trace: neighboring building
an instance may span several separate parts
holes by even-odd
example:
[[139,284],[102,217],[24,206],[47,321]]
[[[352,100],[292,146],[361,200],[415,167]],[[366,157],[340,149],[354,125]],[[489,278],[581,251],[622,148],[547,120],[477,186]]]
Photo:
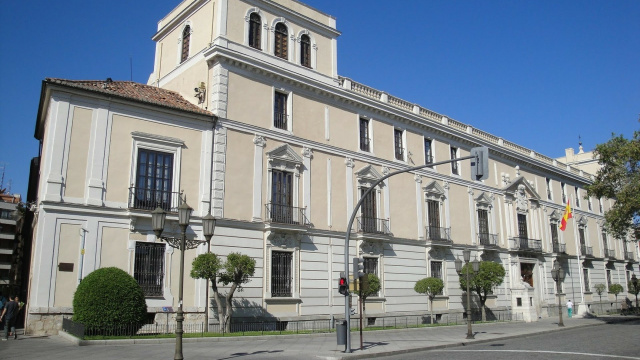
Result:
[[[472,249],[472,256],[501,263],[508,270],[505,280],[486,304],[493,309],[507,309],[524,314],[528,322],[547,315],[548,307],[556,303],[555,286],[549,273],[556,260],[568,270],[564,290],[583,314],[594,300],[590,285],[608,280],[622,284],[633,273],[638,251],[603,232],[603,213],[612,205],[611,200],[574,201],[584,196],[589,174],[526,148],[407,101],[338,75],[336,19],[295,0],[183,1],[157,25],[155,67],[147,85],[118,81],[44,80],[35,134],[43,149],[34,176],[39,174],[28,326],[33,333],[56,333],[64,316],[71,316],[73,291],[82,278],[99,267],[118,266],[136,278],[145,292],[149,311],[160,314],[164,308],[177,307],[179,252],[157,240],[152,230],[150,211],[159,206],[168,211],[166,235],[178,235],[176,208],[184,198],[194,211],[188,236],[203,239],[201,218],[210,212],[219,219],[210,248],[220,256],[239,251],[256,259],[256,275],[237,296],[235,316],[290,320],[327,318],[344,314],[344,298],[337,292],[337,281],[344,268],[344,242],[348,218],[364,191],[388,172],[469,155],[470,148],[482,145],[490,148],[490,179],[483,181],[470,181],[469,161],[442,164],[387,179],[366,199],[352,230],[351,256],[365,256],[365,271],[377,273],[381,280],[380,294],[367,300],[367,315],[426,314],[429,303],[412,289],[416,281],[427,276],[441,277],[447,286],[432,304],[437,315],[461,314],[463,296],[453,262],[466,249]],[[186,276],[184,304],[188,322],[202,322],[206,304],[206,282]],[[575,205],[567,231],[561,232],[558,226],[568,199]],[[193,258],[206,251],[204,246],[186,252],[187,273]]]
[[576,168],[585,172],[586,173],[595,175],[600,168],[597,157],[593,151],[585,152],[583,148],[581,141],[579,145],[579,150],[577,154],[575,153],[573,148],[569,148],[565,149],[565,156],[556,159],[557,161]]
[[20,203],[20,195],[15,195],[0,193],[0,290],[7,296],[10,294],[19,294],[20,286],[18,272],[18,265],[16,261],[21,249],[20,236],[22,222],[19,214],[18,207]]

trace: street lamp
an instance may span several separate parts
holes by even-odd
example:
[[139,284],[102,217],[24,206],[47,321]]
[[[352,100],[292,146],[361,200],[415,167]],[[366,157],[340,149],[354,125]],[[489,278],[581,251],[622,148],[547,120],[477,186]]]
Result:
[[636,298],[636,312],[638,308],[638,280],[635,274],[633,274],[631,280],[631,281],[634,285],[634,288],[636,292],[635,296]]
[[193,209],[189,207],[185,200],[178,208],[178,220],[181,230],[181,238],[165,237],[161,237],[164,227],[166,217],[166,213],[162,208],[158,207],[152,212],[152,227],[157,237],[166,242],[170,246],[181,250],[180,266],[179,289],[179,298],[178,309],[176,319],[177,323],[176,330],[176,340],[174,360],[183,360],[182,346],[183,324],[184,317],[183,308],[184,255],[185,249],[193,249],[203,243],[209,243],[215,228],[215,218],[210,214],[202,218],[203,233],[205,237],[206,241],[186,239],[186,231]]
[[[470,261],[471,250],[467,249],[463,249],[463,256],[464,262],[467,266],[466,275],[467,309],[467,339],[474,339],[474,335],[472,331],[471,318],[471,311],[470,288],[470,273],[468,265]],[[462,271],[462,260],[456,257],[455,264],[456,272],[460,275]],[[479,269],[479,262],[476,257],[471,263],[474,275],[478,273]]]
[[565,270],[561,267],[558,261],[556,261],[553,268],[552,267],[551,274],[553,279],[556,284],[557,288],[558,306],[558,311],[559,321],[558,326],[563,327],[564,325],[562,315],[561,292],[561,283],[564,281],[566,274]]

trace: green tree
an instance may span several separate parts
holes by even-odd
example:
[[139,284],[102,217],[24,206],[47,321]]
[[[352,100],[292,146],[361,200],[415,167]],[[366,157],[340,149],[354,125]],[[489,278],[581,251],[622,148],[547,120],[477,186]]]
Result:
[[599,296],[600,300],[601,313],[603,313],[602,302],[602,295],[605,291],[606,289],[606,285],[600,283],[595,285],[594,288],[596,292]]
[[616,311],[617,309],[617,295],[623,291],[623,289],[622,285],[618,284],[612,284],[609,288],[609,292],[613,294],[615,294],[614,295],[616,299]]
[[99,268],[92,272],[81,281],[77,288],[73,298],[73,320],[81,323],[97,332],[102,331],[106,333],[118,326],[130,331],[134,335],[144,323],[146,318],[147,308],[144,294],[140,286],[133,277],[121,269],[115,267]]
[[486,310],[485,306],[488,295],[492,294],[493,288],[502,284],[504,280],[505,270],[501,264],[490,261],[481,261],[479,267],[479,272],[474,275],[471,263],[465,264],[462,269],[459,279],[461,289],[466,292],[466,275],[468,270],[470,278],[470,290],[475,292],[478,296],[480,302],[482,314],[482,321],[486,321]]
[[586,187],[587,196],[602,197],[615,199],[615,203],[605,214],[605,228],[617,238],[626,238],[629,231],[634,227],[638,227],[640,220],[640,131],[635,131],[632,139],[627,139],[620,135],[612,134],[612,138],[607,142],[596,146],[594,152],[601,166],[597,172],[594,183]]
[[433,325],[433,301],[436,295],[440,294],[444,288],[444,284],[442,280],[438,278],[431,277],[427,277],[420,280],[415,283],[414,289],[417,293],[427,295],[429,299],[430,303],[430,321]]
[[377,275],[373,273],[366,273],[360,280],[360,285],[357,294],[362,302],[363,309],[362,315],[366,320],[366,300],[367,298],[378,294],[380,290],[380,281]]
[[[224,325],[225,331],[230,332],[231,328],[230,326],[233,313],[232,299],[236,290],[239,292],[242,291],[242,285],[248,282],[250,278],[255,272],[255,260],[248,256],[238,253],[231,253],[227,256],[226,260],[223,264],[219,257],[212,253],[205,253],[200,255],[194,259],[190,274],[192,278],[201,278],[210,280],[216,304],[220,323]],[[225,286],[231,285],[229,290],[225,294],[221,293],[217,283],[220,283]]]

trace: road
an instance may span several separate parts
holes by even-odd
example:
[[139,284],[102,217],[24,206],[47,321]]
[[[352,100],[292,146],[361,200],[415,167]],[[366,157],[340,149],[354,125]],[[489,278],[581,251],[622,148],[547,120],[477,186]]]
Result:
[[564,331],[531,336],[524,338],[507,339],[481,344],[454,347],[437,350],[424,351],[378,358],[392,360],[433,359],[437,358],[450,360],[465,359],[481,360],[486,359],[496,360],[509,359],[525,360],[530,359],[560,359],[564,360],[607,359],[640,359],[640,321],[629,322],[570,329]]

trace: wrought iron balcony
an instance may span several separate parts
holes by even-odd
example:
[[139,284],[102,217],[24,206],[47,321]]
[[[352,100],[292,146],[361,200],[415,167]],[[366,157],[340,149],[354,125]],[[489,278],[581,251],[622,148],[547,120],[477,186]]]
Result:
[[566,244],[562,244],[557,242],[554,242],[552,243],[553,247],[553,253],[566,253]]
[[272,203],[268,203],[266,206],[266,221],[268,222],[292,225],[307,226],[311,226],[306,216],[306,208],[294,207],[289,205],[285,205]]
[[605,248],[604,251],[604,257],[607,258],[611,259],[615,259],[615,250],[613,249],[609,249]]
[[427,226],[426,229],[426,236],[428,241],[446,244],[451,244],[452,242],[450,235],[450,228]]
[[625,251],[624,254],[624,260],[634,260],[633,252],[631,252]]
[[513,248],[522,251],[542,252],[541,240],[532,239],[520,237],[515,237],[511,239],[513,244]]
[[180,192],[175,192],[147,189],[149,188],[135,187],[129,187],[129,199],[128,206],[130,209],[153,210],[158,207],[168,212],[176,213],[178,207],[181,203],[182,199]]
[[380,234],[388,234],[390,233],[388,224],[388,220],[379,218],[367,217],[362,216],[357,219],[357,231],[361,233]]
[[587,257],[593,257],[593,251],[592,247],[584,245],[581,245],[581,255]]
[[485,246],[493,246],[497,247],[497,242],[498,234],[484,233],[479,233],[477,234],[478,236],[479,244]]

